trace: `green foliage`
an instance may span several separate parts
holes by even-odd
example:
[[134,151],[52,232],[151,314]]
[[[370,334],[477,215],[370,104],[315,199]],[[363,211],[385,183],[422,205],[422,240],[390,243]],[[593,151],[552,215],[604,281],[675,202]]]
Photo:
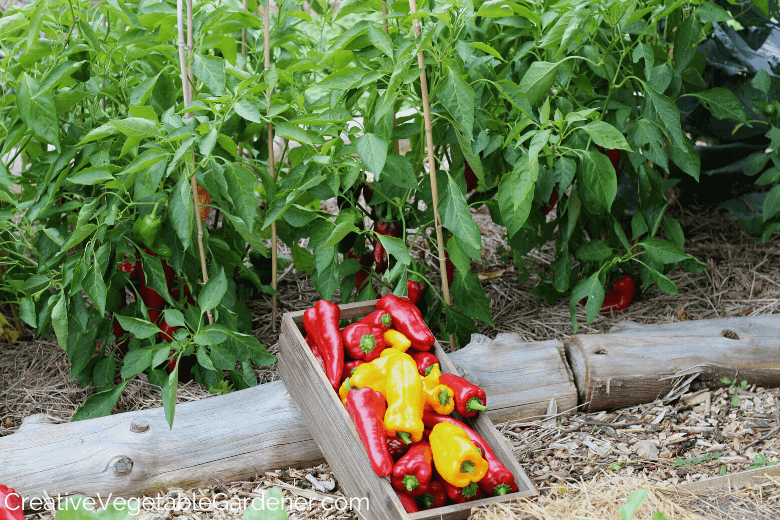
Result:
[[739,402],[738,392],[745,389],[748,383],[745,379],[738,383],[736,379],[730,379],[725,377],[721,379],[722,383],[729,385],[729,391],[732,395],[731,402],[732,406],[737,407],[739,406],[740,400]]
[[276,488],[272,488],[267,490],[262,498],[256,498],[247,508],[242,516],[242,520],[288,520],[289,517],[284,505],[284,498],[282,492]]

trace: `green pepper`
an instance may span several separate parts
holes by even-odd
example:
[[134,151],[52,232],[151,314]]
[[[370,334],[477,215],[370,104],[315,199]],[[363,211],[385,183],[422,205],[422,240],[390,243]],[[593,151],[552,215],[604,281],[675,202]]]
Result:
[[151,213],[142,218],[136,220],[133,226],[133,233],[135,240],[143,243],[149,250],[155,250],[155,243],[162,227],[162,220],[157,214],[158,207],[161,201],[157,201]]

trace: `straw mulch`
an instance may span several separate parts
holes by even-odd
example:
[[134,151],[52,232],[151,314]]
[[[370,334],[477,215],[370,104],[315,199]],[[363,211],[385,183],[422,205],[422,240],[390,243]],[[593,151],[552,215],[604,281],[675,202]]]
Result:
[[[780,303],[780,240],[776,239],[764,244],[707,207],[671,208],[669,214],[679,220],[686,235],[686,251],[710,265],[701,275],[675,271],[669,276],[679,289],[679,296],[666,296],[654,288],[638,295],[628,310],[610,315],[599,315],[591,325],[581,327],[581,333],[608,332],[615,323],[628,319],[639,323],[658,324],[687,320],[775,314]],[[570,468],[539,473],[533,469],[539,455],[554,460],[558,455],[554,449],[540,455],[527,447],[517,446],[515,452],[541,490],[541,498],[529,502],[498,506],[473,513],[472,519],[522,518],[557,519],[592,518],[619,518],[617,511],[630,490],[643,487],[651,491],[636,518],[650,518],[655,507],[671,518],[780,518],[775,482],[761,487],[709,496],[670,497],[657,492],[662,483],[638,470],[636,474],[615,473],[587,457]],[[482,262],[471,265],[479,273],[492,304],[495,328],[479,324],[480,332],[490,337],[510,331],[529,341],[565,339],[572,334],[568,302],[562,299],[552,306],[528,293],[541,274],[546,274],[554,255],[552,242],[527,257],[532,273],[522,284],[507,256],[503,229],[492,224],[484,208],[473,214],[483,233],[484,252]],[[14,433],[24,417],[42,412],[65,422],[92,392],[72,382],[66,356],[52,339],[38,339],[22,345],[0,344],[0,436]],[[256,494],[269,487],[281,488],[286,495],[306,494],[339,495],[339,488],[324,493],[304,477],[309,474],[326,483],[333,479],[327,465],[300,471],[282,468],[276,473],[263,474],[244,482],[224,483],[207,490],[191,490],[211,496],[218,492]],[[279,282],[281,312],[306,309],[319,298],[308,278],[287,269]],[[141,376],[130,382],[114,413],[161,406],[160,391]],[[270,320],[270,298],[247,302],[254,313],[253,332],[273,354],[277,351],[276,337]],[[183,402],[205,398],[212,395],[194,382],[179,386],[178,401]],[[325,513],[320,507],[307,512],[297,512],[298,518],[355,518],[354,511]],[[279,379],[273,366],[254,369],[261,383]],[[584,413],[560,420],[560,431],[577,422],[588,422]],[[535,425],[505,429],[506,439],[515,444],[517,432],[536,429]],[[191,518],[239,518],[241,511],[225,516],[220,512],[200,514]],[[428,252],[426,258],[435,277],[438,268]],[[580,324],[584,322],[584,309],[578,309]],[[730,473],[746,467],[737,465],[729,468]],[[776,454],[769,453],[769,460],[777,460]],[[758,444],[752,449],[761,450],[764,444]]]

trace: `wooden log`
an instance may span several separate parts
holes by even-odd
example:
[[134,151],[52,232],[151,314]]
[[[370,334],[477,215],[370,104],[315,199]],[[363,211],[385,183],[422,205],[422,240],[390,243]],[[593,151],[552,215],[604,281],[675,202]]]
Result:
[[450,360],[457,366],[460,373],[470,381],[482,387],[488,396],[489,416],[492,421],[497,422],[541,416],[545,414],[551,398],[556,398],[558,411],[571,410],[577,406],[577,389],[565,358],[564,345],[558,340],[530,343],[524,341],[518,335],[501,334],[494,340],[477,335],[468,346],[449,355]]
[[683,322],[652,329],[641,326],[622,328],[627,332],[576,336],[566,343],[566,354],[578,389],[580,403],[588,403],[588,411],[610,410],[650,402],[666,396],[675,388],[689,387],[693,389],[722,385],[721,378],[745,380],[752,384],[771,387],[780,387],[780,318],[752,318],[748,321],[722,320]]

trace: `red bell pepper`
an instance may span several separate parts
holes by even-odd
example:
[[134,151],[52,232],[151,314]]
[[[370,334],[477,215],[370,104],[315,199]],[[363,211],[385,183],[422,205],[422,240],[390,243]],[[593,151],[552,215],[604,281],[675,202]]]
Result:
[[389,476],[393,470],[393,462],[388,449],[386,432],[383,422],[383,407],[380,401],[381,395],[368,388],[350,390],[347,394],[346,403],[346,408],[356,427],[358,434],[366,449],[372,468],[377,475],[381,477]]
[[434,508],[443,507],[447,502],[448,497],[444,488],[438,480],[432,480],[429,484],[427,493],[417,498],[417,503],[421,510],[425,510]]
[[353,359],[361,359],[368,362],[378,358],[387,345],[382,330],[370,326],[359,322],[346,326],[341,333],[346,353]]
[[433,354],[429,352],[419,351],[410,348],[406,353],[410,355],[414,359],[417,364],[418,373],[423,377],[427,375],[433,365],[440,363],[438,358]]
[[340,386],[340,378],[343,370],[344,358],[344,348],[339,324],[340,312],[339,306],[325,300],[319,300],[314,307],[317,317],[316,328],[314,336],[321,354],[325,362],[325,368],[326,376],[336,392]]
[[471,482],[467,487],[458,487],[449,483],[437,474],[437,480],[443,487],[448,497],[456,504],[460,504],[482,498],[484,493],[476,482]]
[[614,282],[604,299],[601,311],[603,313],[607,313],[611,311],[618,311],[626,309],[632,302],[635,290],[634,280],[629,274]]
[[0,520],[24,520],[23,505],[22,497],[13,489],[4,485],[0,485]]
[[404,509],[408,513],[414,513],[419,511],[417,503],[415,499],[407,494],[402,492],[396,491],[396,493]]
[[374,328],[380,329],[383,333],[387,330],[391,328],[393,324],[392,317],[388,312],[382,310],[378,310],[361,319],[358,323],[366,324]]
[[488,462],[488,471],[480,482],[480,485],[488,496],[497,496],[518,491],[514,476],[496,456],[495,453],[485,440],[475,431],[464,423],[450,416],[440,414],[430,411],[425,411],[423,417],[423,421],[426,428],[430,428],[442,422],[447,422],[460,427],[466,432],[472,442],[481,450],[483,458]]
[[392,294],[388,294],[378,300],[376,307],[391,314],[394,327],[411,341],[411,346],[416,349],[422,351],[429,351],[435,342],[435,338],[425,323],[421,314],[418,308],[412,304],[410,300],[406,298],[400,298]]
[[392,458],[397,461],[399,459],[408,451],[410,445],[405,443],[405,442],[396,436],[388,436],[387,440],[388,448],[390,452]]
[[350,376],[351,376],[355,369],[366,361],[362,360],[352,360],[354,361],[345,362],[344,367],[341,378],[342,385],[344,381]]
[[420,441],[410,445],[409,450],[395,464],[392,471],[391,484],[397,491],[401,491],[413,497],[420,496],[427,493],[428,487],[432,477],[432,451],[429,443],[424,441]]
[[453,374],[443,374],[439,378],[440,384],[447,386],[454,392],[456,411],[463,417],[473,417],[480,411],[487,410],[486,401],[486,393],[479,387],[471,383],[464,378]]

